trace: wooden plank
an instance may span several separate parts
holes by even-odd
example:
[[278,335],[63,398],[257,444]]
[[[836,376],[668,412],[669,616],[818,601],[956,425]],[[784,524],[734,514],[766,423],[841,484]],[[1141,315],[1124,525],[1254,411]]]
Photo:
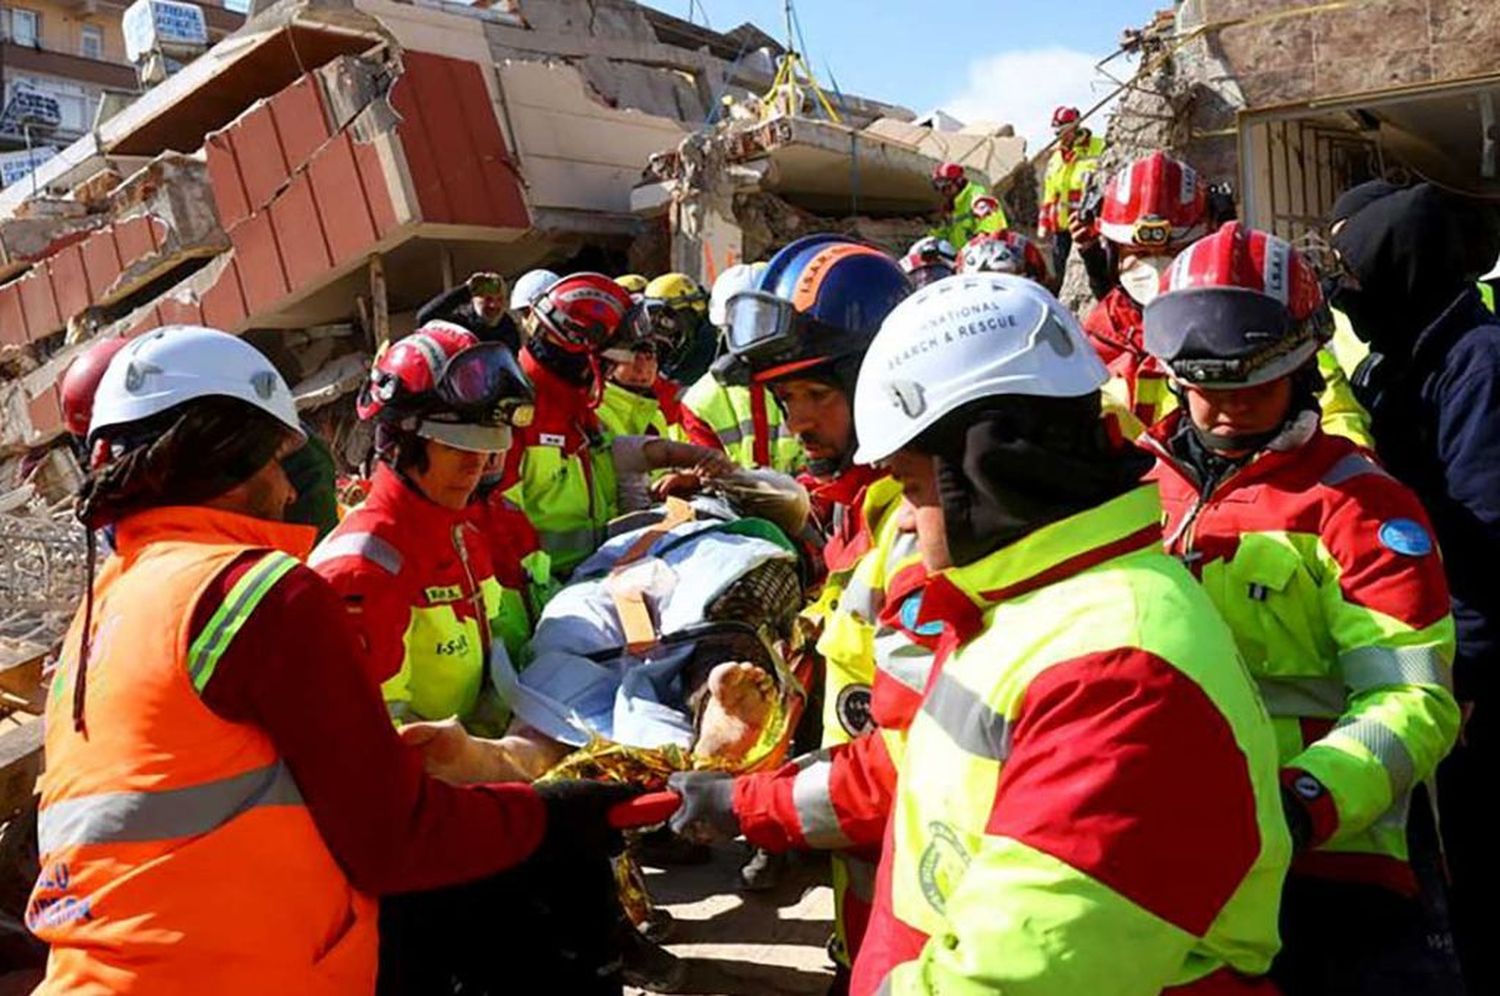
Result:
[[44,723],[39,720],[32,720],[10,728],[0,735],[0,820],[6,820],[27,805],[35,791],[35,783],[42,769],[44,734]]

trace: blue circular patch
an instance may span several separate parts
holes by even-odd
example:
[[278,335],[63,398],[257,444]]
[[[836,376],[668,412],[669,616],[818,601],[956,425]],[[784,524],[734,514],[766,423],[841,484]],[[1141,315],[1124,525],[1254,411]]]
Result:
[[1399,554],[1414,557],[1425,556],[1433,551],[1433,542],[1427,530],[1415,520],[1404,518],[1399,518],[1386,521],[1379,528],[1378,536],[1382,545]]
[[900,620],[904,628],[918,635],[927,636],[936,636],[942,633],[942,622],[934,620],[918,625],[922,601],[922,592],[917,592],[908,597],[902,604],[900,610]]

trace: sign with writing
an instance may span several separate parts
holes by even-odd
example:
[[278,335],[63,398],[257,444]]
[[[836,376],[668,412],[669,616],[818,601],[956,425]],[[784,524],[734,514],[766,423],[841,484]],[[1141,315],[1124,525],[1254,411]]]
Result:
[[44,146],[32,149],[0,154],[0,187],[8,186],[26,177],[37,167],[58,154],[58,148],[51,146]]
[[57,99],[26,82],[18,81],[12,86],[10,100],[0,112],[0,130],[10,133],[20,134],[24,125],[35,131],[44,131],[58,127],[61,123],[61,111]]
[[146,55],[154,51],[175,55],[193,55],[207,47],[209,39],[204,12],[198,5],[170,0],[136,0],[125,11],[122,22],[127,58],[136,64]]

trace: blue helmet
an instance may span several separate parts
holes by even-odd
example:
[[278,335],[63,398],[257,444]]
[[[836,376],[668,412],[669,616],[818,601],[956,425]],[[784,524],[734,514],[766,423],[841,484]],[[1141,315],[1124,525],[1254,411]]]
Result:
[[752,286],[730,298],[726,307],[728,350],[755,381],[761,383],[797,375],[820,375],[832,379],[852,396],[860,360],[888,313],[911,292],[910,282],[895,259],[873,247],[836,234],[817,234],[798,239],[777,252]]

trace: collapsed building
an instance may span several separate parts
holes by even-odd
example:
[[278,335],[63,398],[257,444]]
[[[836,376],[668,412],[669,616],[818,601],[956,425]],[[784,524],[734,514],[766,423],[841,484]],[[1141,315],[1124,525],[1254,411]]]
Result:
[[[474,5],[386,0],[284,0],[253,11],[245,27],[127,106],[0,196],[0,495],[19,486],[62,431],[58,380],[73,356],[96,336],[129,336],[165,323],[201,323],[244,335],[268,353],[293,383],[301,408],[313,418],[357,387],[378,344],[409,329],[420,304],[478,269],[514,274],[536,265],[657,272],[676,267],[707,282],[729,263],[758,256],[804,231],[851,230],[896,249],[922,232],[938,204],[927,178],[936,160],[955,157],[988,182],[1018,176],[1025,145],[1006,128],[983,126],[945,133],[913,123],[907,110],[849,94],[828,99],[806,75],[775,76],[787,52],[752,25],[719,34],[627,0],[561,0]],[[360,460],[366,441],[347,417],[326,428],[346,466]]]
[[854,232],[896,251],[927,229],[938,204],[928,179],[935,162],[953,158],[1003,191],[1012,185],[1025,212],[1024,142],[998,125],[925,127],[903,108],[847,94],[825,95],[777,43],[751,25],[720,34],[627,0],[504,0],[471,6],[434,0],[284,0],[254,7],[247,23],[0,194],[0,704],[0,956],[29,943],[16,915],[33,871],[19,861],[25,831],[5,822],[29,800],[40,757],[41,673],[85,584],[83,532],[71,521],[68,502],[82,475],[64,433],[59,381],[71,360],[99,337],[132,336],[167,323],[205,324],[244,336],[266,352],[292,385],[299,409],[348,469],[368,455],[369,430],[354,417],[352,398],[380,344],[411,330],[418,306],[478,269],[517,273],[538,265],[608,272],[682,270],[705,282],[736,261],[756,258],[802,233],[831,229]]
[[1231,185],[1245,221],[1303,244],[1315,241],[1338,194],[1363,181],[1382,177],[1398,181],[1424,179],[1484,197],[1500,197],[1500,5],[1452,0],[1368,0],[1310,3],[1300,0],[1182,0],[1141,30],[1126,32],[1125,46],[1140,57],[1137,75],[1125,88],[1107,132],[1107,165],[1118,165],[1158,148],[1170,149],[1193,164],[1208,182]]

